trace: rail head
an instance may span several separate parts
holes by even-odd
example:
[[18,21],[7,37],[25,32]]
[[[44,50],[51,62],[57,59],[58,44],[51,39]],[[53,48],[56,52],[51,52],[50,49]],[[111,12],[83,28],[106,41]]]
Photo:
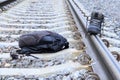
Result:
[[0,8],[1,8],[6,5],[11,3],[12,2],[17,1],[15,0],[5,0],[1,2],[0,3]]
[[7,11],[8,10],[19,3],[24,1],[26,0],[1,0],[0,3],[0,13],[4,12],[2,11]]
[[[83,36],[84,36],[88,43],[87,46],[89,43],[89,48],[90,46],[92,50],[96,52],[95,54],[99,59],[97,60],[100,60],[101,64],[101,66],[104,66],[103,71],[106,76],[104,77],[102,77],[102,75],[101,76],[102,78],[101,79],[101,80],[105,79],[103,80],[120,80],[120,75],[119,77],[120,73],[120,67],[118,63],[107,48],[100,38],[99,36],[95,35],[90,35],[87,33],[86,24],[87,18],[84,16],[88,16],[90,14],[86,11],[82,11],[84,10],[80,8],[82,7],[78,0],[67,0],[68,6],[69,6],[75,20],[77,26],[80,26],[77,28],[81,31],[78,32],[82,32]],[[101,73],[99,74],[104,74],[103,73],[99,72]],[[87,13],[87,15],[84,14]]]

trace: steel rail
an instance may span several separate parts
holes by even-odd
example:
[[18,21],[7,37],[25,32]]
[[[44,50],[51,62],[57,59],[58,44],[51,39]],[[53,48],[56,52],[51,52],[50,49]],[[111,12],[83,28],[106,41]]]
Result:
[[89,55],[94,59],[96,63],[93,65],[91,66],[93,66],[93,70],[97,73],[99,74],[101,80],[120,80],[120,67],[118,63],[107,48],[102,41],[99,36],[95,35],[90,35],[87,33],[86,24],[86,19],[83,14],[83,12],[80,8],[80,5],[78,1],[76,0],[66,0],[67,3],[71,11],[71,13],[72,13],[77,26],[78,26],[78,28],[79,32],[83,35],[81,36],[85,38],[82,40],[84,40],[86,44],[88,49],[87,50],[88,53],[90,53]]
[[3,0],[5,1],[1,1],[0,4],[0,13],[7,10],[21,2],[25,0]]
[[11,3],[12,2],[17,1],[15,0],[6,0],[0,3],[0,8],[2,8],[3,6],[7,6],[6,5]]

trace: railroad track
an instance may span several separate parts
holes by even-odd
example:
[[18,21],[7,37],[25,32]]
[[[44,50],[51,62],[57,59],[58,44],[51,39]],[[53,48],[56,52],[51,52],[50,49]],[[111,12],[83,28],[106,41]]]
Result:
[[[83,15],[79,5],[77,4],[76,0],[48,0],[50,1],[44,0],[24,0],[16,6],[5,12],[1,13],[0,20],[1,20],[0,25],[0,47],[1,51],[0,60],[0,78],[4,80],[17,79],[22,80],[73,80],[119,80],[120,68],[117,62],[98,36],[91,35],[87,34],[87,32],[85,26],[86,19]],[[66,38],[69,42],[70,44],[70,48],[55,53],[49,54],[33,54],[36,56],[40,58],[41,59],[35,59],[29,56],[28,57],[24,57],[21,59],[15,60],[11,60],[10,56],[10,52],[14,52],[14,50],[19,49],[18,44],[18,40],[20,35],[31,32],[36,31],[41,31],[43,30],[47,30],[56,32],[60,34]]]

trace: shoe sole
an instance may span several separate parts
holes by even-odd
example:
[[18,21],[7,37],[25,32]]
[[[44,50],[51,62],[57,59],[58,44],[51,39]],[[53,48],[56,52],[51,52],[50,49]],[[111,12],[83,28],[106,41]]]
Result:
[[95,35],[100,33],[100,30],[99,30],[95,28],[90,27],[89,29],[88,27],[88,33],[93,34]]

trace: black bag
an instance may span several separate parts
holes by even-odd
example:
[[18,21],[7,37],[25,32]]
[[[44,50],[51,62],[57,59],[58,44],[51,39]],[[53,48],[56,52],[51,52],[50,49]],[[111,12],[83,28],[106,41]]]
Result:
[[69,47],[69,44],[66,39],[62,36],[54,32],[48,31],[39,31],[35,32],[27,34],[20,36],[19,43],[19,47],[22,49],[17,51],[19,52],[17,53],[22,54],[26,54],[30,55],[28,54],[43,53],[51,53],[59,51],[65,49]]

